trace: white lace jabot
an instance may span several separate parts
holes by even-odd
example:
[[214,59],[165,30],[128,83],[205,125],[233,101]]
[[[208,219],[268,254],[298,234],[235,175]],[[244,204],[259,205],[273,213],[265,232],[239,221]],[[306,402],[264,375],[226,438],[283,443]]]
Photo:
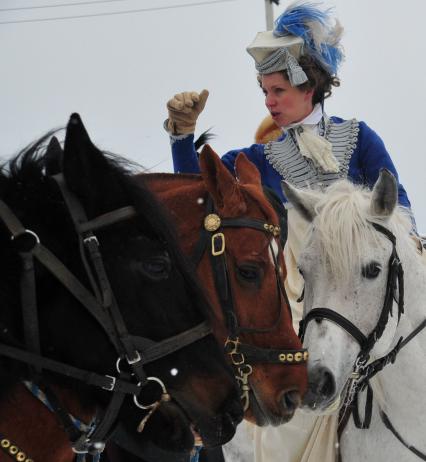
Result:
[[326,173],[335,173],[339,172],[339,164],[332,151],[332,144],[324,137],[319,135],[319,124],[324,115],[322,109],[321,104],[317,103],[312,112],[300,122],[290,124],[282,129],[284,133],[291,129],[296,139],[300,153],[305,157],[311,159],[315,167],[319,168]]

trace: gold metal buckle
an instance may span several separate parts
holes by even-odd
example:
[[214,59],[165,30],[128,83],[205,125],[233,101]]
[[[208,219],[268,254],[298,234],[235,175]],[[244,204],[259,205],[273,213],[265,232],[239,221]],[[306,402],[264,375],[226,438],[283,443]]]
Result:
[[[218,256],[223,254],[225,250],[225,237],[223,233],[217,233],[212,236],[211,244],[212,248],[212,255],[214,256]],[[217,240],[221,239],[221,245],[219,250],[216,250],[216,249],[215,245]]]

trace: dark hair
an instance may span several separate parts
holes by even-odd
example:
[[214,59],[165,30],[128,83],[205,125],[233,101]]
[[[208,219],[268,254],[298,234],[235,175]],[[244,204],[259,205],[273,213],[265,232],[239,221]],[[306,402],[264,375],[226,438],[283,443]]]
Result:
[[[304,90],[309,90],[314,89],[312,100],[313,105],[321,102],[332,94],[332,87],[340,87],[340,80],[337,76],[333,76],[320,65],[318,63],[311,55],[303,55],[298,60],[300,65],[308,78],[308,81],[298,86],[299,89]],[[283,73],[285,78],[288,80],[288,74],[284,69]]]

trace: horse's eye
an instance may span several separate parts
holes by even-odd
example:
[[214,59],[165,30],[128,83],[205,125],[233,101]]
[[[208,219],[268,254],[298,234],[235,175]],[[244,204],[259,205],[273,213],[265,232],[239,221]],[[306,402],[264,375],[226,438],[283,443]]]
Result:
[[381,265],[377,262],[371,262],[366,265],[362,267],[362,276],[369,279],[373,279],[377,277],[379,274],[381,270]]
[[244,264],[246,265],[242,265],[238,266],[237,271],[237,275],[242,281],[251,283],[255,283],[259,282],[261,273],[260,269],[256,266],[254,265],[250,265]]
[[158,255],[154,256],[148,257],[142,260],[140,264],[143,273],[149,278],[156,281],[161,280],[167,279],[171,270],[171,263],[170,259],[168,255]]

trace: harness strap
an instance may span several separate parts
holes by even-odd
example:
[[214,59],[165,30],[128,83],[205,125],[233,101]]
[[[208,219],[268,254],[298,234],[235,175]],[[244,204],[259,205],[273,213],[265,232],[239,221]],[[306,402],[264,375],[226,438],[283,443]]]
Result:
[[18,462],[34,462],[26,453],[21,450],[19,446],[9,439],[4,436],[4,435],[0,433],[0,449],[12,459]]
[[392,424],[389,418],[385,412],[381,411],[379,413],[383,423],[403,445],[418,457],[423,460],[426,461],[426,454],[421,452],[413,446],[407,443],[397,431],[393,425]]
[[174,336],[168,338],[159,342],[155,342],[145,338],[134,336],[129,336],[135,345],[140,353],[142,361],[145,364],[152,362],[167,355],[179,350],[212,333],[212,330],[210,326],[207,322],[202,322],[194,327]]
[[109,391],[120,392],[127,394],[138,395],[140,391],[140,386],[120,379],[112,376],[102,375],[62,363],[58,361],[43,357],[33,353],[16,348],[0,343],[0,354],[25,363],[34,365],[43,369],[62,374],[62,375],[79,380],[89,385],[92,385]]
[[364,419],[361,423],[361,420],[358,409],[359,393],[356,393],[354,398],[353,407],[352,405],[353,417],[355,426],[359,429],[368,429],[371,423],[373,403],[373,392],[371,386],[367,383],[367,393],[365,407]]
[[32,251],[34,255],[51,273],[55,277],[68,289],[81,304],[85,306],[88,310],[95,318],[105,331],[113,345],[120,351],[117,335],[106,308],[99,304],[95,298],[68,269],[57,257],[41,244],[37,244]]
[[287,364],[290,365],[294,365],[306,363],[308,356],[308,350],[303,348],[298,350],[292,349],[275,349],[263,348],[252,345],[251,344],[239,343],[238,348],[238,352],[244,355],[245,359],[251,363]]
[[22,268],[20,286],[22,309],[23,323],[25,343],[28,349],[36,353],[40,353],[40,343],[39,328],[36,298],[36,284],[35,280],[33,255],[29,252],[21,252]]
[[104,228],[121,221],[127,220],[136,216],[137,212],[133,206],[126,206],[119,209],[117,209],[111,212],[108,212],[93,219],[77,225],[77,229],[79,233],[84,234],[90,231],[95,231]]

